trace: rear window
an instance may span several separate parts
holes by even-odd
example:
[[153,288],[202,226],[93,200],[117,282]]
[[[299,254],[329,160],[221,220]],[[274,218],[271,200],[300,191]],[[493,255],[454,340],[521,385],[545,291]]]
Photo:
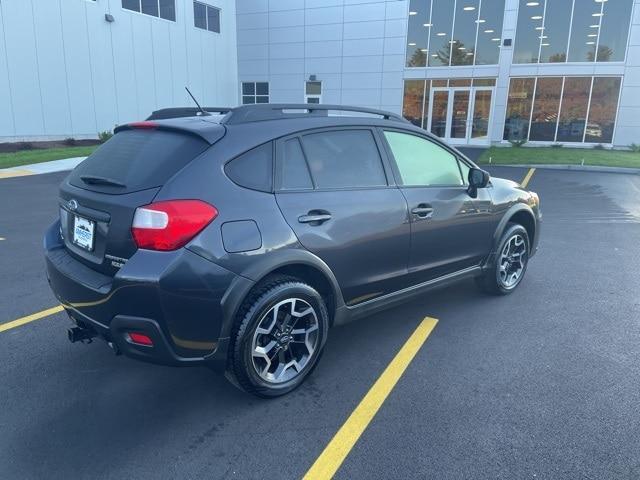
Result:
[[81,188],[113,194],[126,193],[160,186],[209,146],[205,141],[197,137],[176,132],[157,130],[134,130],[120,131],[94,152],[71,173],[70,183]]
[[383,168],[380,155],[371,131],[367,130],[338,130],[305,135],[302,138],[303,148],[307,158],[308,165],[317,189],[358,187],[373,187],[387,185],[386,178]]

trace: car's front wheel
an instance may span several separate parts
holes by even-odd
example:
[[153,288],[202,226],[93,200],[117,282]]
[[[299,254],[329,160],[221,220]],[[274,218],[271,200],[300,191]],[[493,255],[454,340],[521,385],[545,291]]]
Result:
[[273,397],[286,394],[301,384],[317,364],[326,338],[329,323],[327,310],[323,298],[313,287],[293,277],[275,276],[268,279],[253,290],[241,307],[232,331],[229,360],[227,372],[232,382],[247,392],[264,397]]
[[529,238],[526,230],[523,226],[513,223],[509,223],[499,242],[494,265],[481,276],[476,278],[476,282],[481,289],[488,293],[500,295],[505,295],[514,291],[521,282],[525,274],[528,264],[530,248]]

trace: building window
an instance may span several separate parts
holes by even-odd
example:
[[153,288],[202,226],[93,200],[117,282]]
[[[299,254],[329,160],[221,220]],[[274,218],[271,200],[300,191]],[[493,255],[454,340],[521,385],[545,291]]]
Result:
[[161,18],[172,21],[176,21],[175,0],[122,0],[122,8],[152,16]]
[[406,67],[497,64],[500,50],[505,0],[473,0],[453,2],[449,0],[410,0],[406,54]]
[[269,86],[268,82],[242,82],[241,86],[242,90],[242,104],[269,103]]
[[593,2],[580,0],[542,0],[538,2],[520,0],[514,52],[513,63],[600,62],[624,60],[633,0],[597,0]]
[[317,104],[321,103],[321,98],[322,88],[321,81],[307,81],[305,84],[305,103],[313,104]]
[[194,23],[195,27],[217,33],[220,33],[220,9],[211,6],[203,3],[194,1]]
[[621,81],[620,77],[542,77],[538,78],[511,78],[503,140],[518,140],[560,142],[612,143]]

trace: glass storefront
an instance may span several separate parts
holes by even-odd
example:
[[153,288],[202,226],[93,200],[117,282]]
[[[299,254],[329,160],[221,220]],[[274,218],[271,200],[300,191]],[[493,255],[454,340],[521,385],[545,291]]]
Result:
[[406,67],[474,65],[493,65],[498,63],[504,13],[505,0],[410,0],[406,54]]
[[536,1],[520,0],[514,51],[513,63],[601,62],[624,61],[631,14],[634,0],[542,0]]
[[518,140],[558,142],[612,143],[613,133],[621,81],[621,77],[530,77],[528,78],[512,78],[510,82],[503,138],[507,140]]

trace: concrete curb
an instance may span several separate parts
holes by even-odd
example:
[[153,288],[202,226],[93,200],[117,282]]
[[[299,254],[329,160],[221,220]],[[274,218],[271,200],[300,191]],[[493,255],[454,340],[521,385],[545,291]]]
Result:
[[49,173],[71,170],[84,160],[87,157],[74,157],[60,160],[56,160],[21,166],[2,169],[0,169],[0,179]]
[[539,164],[495,164],[483,163],[482,166],[510,167],[543,169],[560,170],[566,170],[588,172],[611,173],[616,173],[636,175],[640,175],[640,168],[615,167],[580,165],[559,165],[551,164],[553,165]]

